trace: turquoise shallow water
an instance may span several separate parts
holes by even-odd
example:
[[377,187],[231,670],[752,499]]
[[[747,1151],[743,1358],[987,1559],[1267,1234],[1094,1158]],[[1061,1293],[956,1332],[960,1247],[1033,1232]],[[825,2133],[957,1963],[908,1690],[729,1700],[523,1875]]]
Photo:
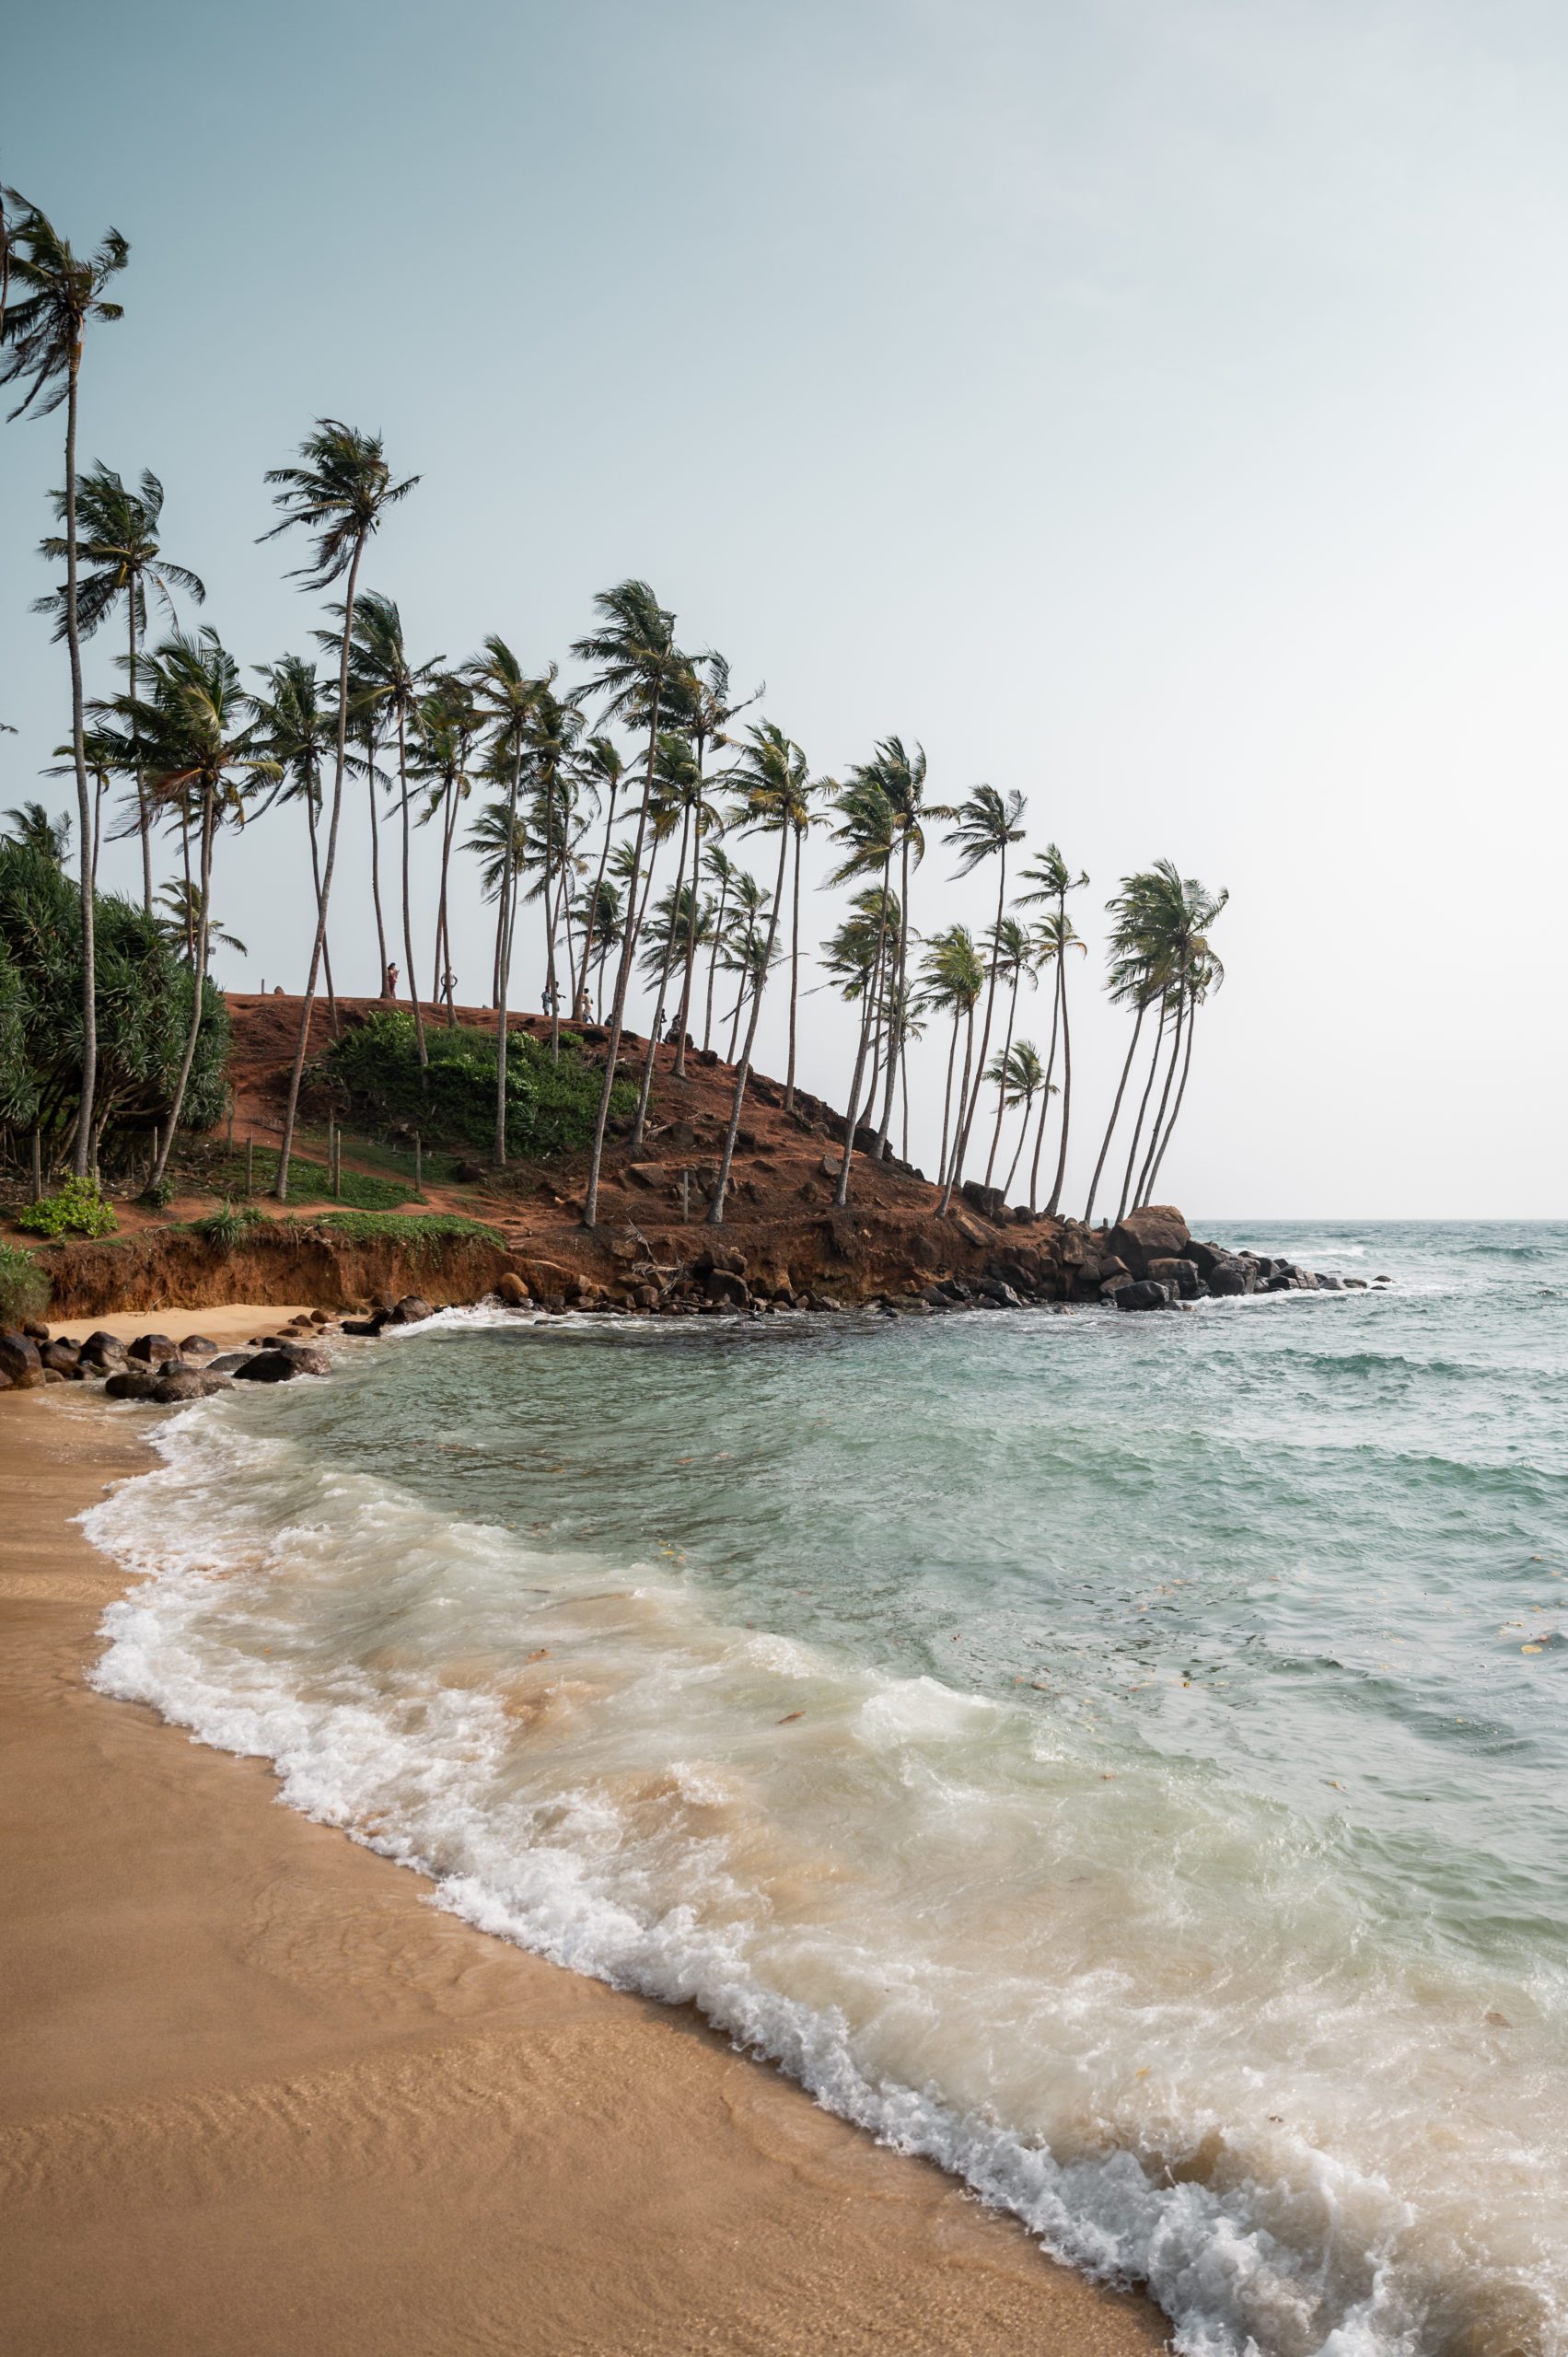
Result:
[[1563,1841],[1568,1659],[1568,1228],[1208,1225],[1227,1240],[1395,1283],[1387,1294],[1272,1296],[1154,1318],[1044,1311],[923,1320],[539,1321],[462,1316],[345,1353],[334,1384],[212,1401],[166,1429],[167,1467],[99,1510],[94,1535],[155,1578],[110,1614],[102,1683],[279,1764],[288,1798],[436,1875],[447,1904],[583,1969],[702,2004],[852,2117],[959,2170],[1079,2264],[1148,2280],[1191,2351],[1485,2356],[1562,2350],[1568,2307],[1568,1845]]

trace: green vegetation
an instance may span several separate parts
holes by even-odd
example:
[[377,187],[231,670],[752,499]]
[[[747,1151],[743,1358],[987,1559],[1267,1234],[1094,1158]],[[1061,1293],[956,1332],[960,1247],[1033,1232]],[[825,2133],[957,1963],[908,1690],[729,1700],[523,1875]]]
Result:
[[245,1240],[263,1223],[263,1215],[256,1206],[248,1204],[237,1205],[226,1199],[218,1210],[194,1224],[197,1231],[220,1248],[230,1249]]
[[[81,927],[77,896],[53,859],[31,845],[0,842],[0,1136],[24,1168],[30,1153],[29,1131],[40,1130],[46,1173],[73,1157],[81,1093]],[[97,1046],[96,1118],[101,1124],[98,1157],[106,1170],[144,1167],[154,1125],[168,1131],[190,1034],[193,984],[192,970],[146,911],[119,898],[95,899]],[[230,1028],[220,993],[203,983],[202,1021],[185,1086],[182,1119],[190,1128],[208,1127],[222,1112]]]
[[47,1303],[51,1293],[50,1281],[27,1249],[6,1243],[0,1243],[0,1324],[14,1326],[25,1318],[39,1317]]
[[117,1225],[115,1213],[92,1179],[74,1177],[67,1179],[58,1192],[29,1206],[17,1215],[17,1225],[26,1231],[55,1241],[68,1237],[103,1237],[115,1232]]
[[[350,1207],[370,1211],[390,1210],[417,1197],[412,1185],[398,1178],[344,1168],[341,1172],[338,1201]],[[331,1197],[330,1172],[324,1164],[295,1155],[290,1160],[290,1190],[296,1199],[306,1201]],[[226,1155],[204,1175],[206,1182],[230,1196],[243,1193],[246,1171],[244,1155]],[[252,1154],[252,1180],[257,1192],[271,1191],[275,1180],[279,1156],[274,1148],[256,1146]]]
[[[348,1088],[356,1120],[385,1130],[401,1123],[488,1150],[493,1137],[497,1076],[495,1039],[490,1032],[468,1028],[425,1029],[427,1064],[421,1068],[414,1019],[400,1009],[385,1009],[345,1031],[326,1056],[327,1069]],[[599,1074],[563,1039],[556,1062],[542,1044],[514,1032],[505,1064],[507,1153],[548,1157],[581,1150],[591,1144],[601,1084]],[[628,1121],[636,1109],[636,1091],[629,1084],[619,1084],[611,1103],[612,1118]]]
[[354,1212],[339,1212],[323,1215],[312,1225],[353,1243],[392,1242],[415,1262],[439,1258],[439,1246],[447,1241],[469,1238],[504,1247],[505,1237],[493,1226],[454,1214],[386,1214]]

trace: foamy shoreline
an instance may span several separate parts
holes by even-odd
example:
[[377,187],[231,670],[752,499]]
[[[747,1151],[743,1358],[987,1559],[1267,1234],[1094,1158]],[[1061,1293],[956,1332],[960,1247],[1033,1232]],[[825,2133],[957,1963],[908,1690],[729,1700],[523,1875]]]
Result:
[[[296,2353],[314,2340],[338,2351],[668,2351],[838,2350],[1133,2351],[1161,2345],[1159,2321],[1144,2304],[1101,2293],[1042,2258],[1020,2228],[981,2211],[938,2171],[877,2147],[780,2077],[738,2056],[691,2019],[562,1970],[429,1907],[421,1883],[331,1831],[277,1806],[268,1769],[195,1746],[148,1711],[107,1700],[86,1686],[98,1621],[124,1580],[72,1525],[110,1481],[147,1469],[146,1427],[55,1387],[14,1399],[0,1427],[0,1589],[15,1694],[6,1727],[9,1790],[29,1794],[26,1821],[12,1829],[4,2108],[8,2225],[0,2295],[29,2351]],[[222,1342],[274,1328],[288,1313],[243,1306],[177,1318]],[[146,1313],[103,1324],[139,1332]]]

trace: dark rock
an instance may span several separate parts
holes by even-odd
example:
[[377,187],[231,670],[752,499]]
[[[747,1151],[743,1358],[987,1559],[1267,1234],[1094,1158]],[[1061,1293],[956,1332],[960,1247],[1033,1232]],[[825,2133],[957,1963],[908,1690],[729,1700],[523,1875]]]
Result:
[[177,1354],[179,1346],[171,1337],[157,1333],[148,1333],[137,1337],[128,1347],[127,1355],[132,1359],[146,1364],[158,1364],[168,1358]]
[[1210,1269],[1206,1280],[1211,1295],[1219,1297],[1244,1295],[1255,1281],[1240,1263],[1234,1260],[1219,1260]]
[[111,1375],[105,1385],[106,1396],[116,1399],[148,1399],[154,1396],[162,1378],[145,1368],[129,1368]]
[[1145,1275],[1150,1259],[1185,1257],[1190,1234],[1183,1215],[1172,1205],[1152,1205],[1128,1213],[1124,1220],[1111,1229],[1106,1242],[1109,1252],[1122,1260],[1136,1276]]
[[290,1380],[306,1371],[297,1365],[295,1353],[283,1349],[266,1349],[245,1359],[233,1372],[234,1379],[250,1382],[278,1382]]
[[981,1297],[999,1306],[1017,1308],[1023,1306],[1018,1295],[1012,1286],[999,1280],[986,1279],[978,1288]]
[[1206,1279],[1211,1276],[1214,1267],[1230,1263],[1237,1256],[1226,1249],[1212,1244],[1190,1239],[1185,1249],[1185,1257],[1195,1264],[1201,1275]]
[[20,1330],[24,1336],[41,1345],[52,1339],[51,1330],[47,1324],[35,1319],[24,1318],[20,1324]]
[[966,1180],[960,1190],[963,1199],[974,1211],[993,1223],[1004,1223],[1008,1215],[1004,1190],[971,1180]]
[[1272,1294],[1295,1289],[1293,1279],[1289,1275],[1283,1272],[1271,1274],[1262,1280],[1260,1290]]
[[1202,1281],[1196,1263],[1189,1258],[1162,1257],[1149,1259],[1146,1268],[1146,1277],[1170,1287],[1184,1298],[1197,1298]]
[[1142,1279],[1119,1287],[1114,1296],[1118,1310],[1139,1311],[1161,1309],[1170,1306],[1173,1291],[1164,1283],[1149,1279]]
[[39,1353],[41,1363],[45,1369],[52,1368],[71,1379],[82,1379],[83,1374],[78,1350],[64,1341],[48,1341],[41,1345]]
[[434,1315],[433,1306],[422,1297],[410,1295],[400,1299],[392,1312],[392,1322],[404,1325],[421,1322]]
[[1136,1283],[1128,1272],[1124,1271],[1117,1276],[1103,1280],[1098,1288],[1099,1295],[1108,1300],[1114,1300],[1121,1292]]
[[1318,1289],[1337,1292],[1344,1290],[1343,1281],[1337,1275],[1330,1273],[1317,1272],[1317,1282]]
[[285,1353],[294,1363],[297,1372],[316,1376],[326,1376],[331,1373],[331,1361],[330,1355],[320,1348],[295,1343],[285,1346]]
[[209,1376],[231,1376],[246,1364],[254,1353],[242,1350],[223,1353],[206,1363],[201,1371]]
[[149,1395],[156,1404],[175,1404],[205,1397],[229,1387],[230,1379],[226,1375],[218,1375],[203,1369],[188,1368],[179,1372],[161,1376]]
[[1351,1290],[1364,1290],[1368,1289],[1366,1280],[1353,1276],[1345,1278],[1342,1282],[1344,1289]]
[[344,1334],[373,1339],[379,1335],[386,1321],[379,1315],[366,1319],[344,1319],[342,1329]]
[[216,1353],[220,1346],[211,1339],[199,1334],[186,1337],[180,1346],[182,1355],[188,1359],[194,1357],[207,1358]]
[[726,1270],[715,1268],[709,1271],[703,1280],[703,1292],[709,1304],[717,1306],[749,1307],[751,1300],[750,1291],[742,1276]]
[[458,1183],[471,1184],[482,1179],[484,1173],[482,1166],[471,1159],[465,1158],[457,1160],[453,1167],[453,1177]]
[[122,1360],[126,1356],[125,1345],[122,1340],[104,1329],[94,1329],[81,1345],[81,1352],[85,1354],[89,1353],[96,1357]]
[[14,1329],[0,1329],[0,1370],[7,1375],[13,1388],[37,1387],[41,1384],[44,1372],[37,1341],[21,1331]]

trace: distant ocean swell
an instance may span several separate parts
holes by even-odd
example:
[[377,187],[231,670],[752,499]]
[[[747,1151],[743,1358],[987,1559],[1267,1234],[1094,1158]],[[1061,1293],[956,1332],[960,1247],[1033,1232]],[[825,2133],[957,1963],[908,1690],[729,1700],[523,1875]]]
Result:
[[[1386,1822],[1335,1795],[1390,1776],[1424,1711],[1435,1758],[1457,1746],[1453,1663],[1434,1664],[1432,1691],[1378,1706],[1382,1671],[1314,1660],[1283,1629],[1260,1723],[1298,1710],[1297,1745],[1356,1688],[1303,1812],[1226,1756],[1257,1744],[1241,1652],[1203,1710],[1237,1713],[1230,1736],[1188,1733],[1192,1677],[1152,1654],[1146,1679],[1101,1668],[1057,1589],[1041,1617],[1040,1678],[1015,1685],[1016,1603],[985,1622],[1013,1558],[905,1574],[898,1631],[881,1629],[888,1585],[843,1504],[854,1437],[807,1412],[834,1400],[906,1400],[917,1455],[923,1409],[967,1376],[981,1322],[884,1341],[864,1332],[748,1356],[746,1387],[721,1336],[626,1348],[620,1338],[461,1329],[358,1360],[329,1392],[206,1404],[163,1431],[164,1468],[120,1491],[87,1518],[94,1539],[146,1579],[108,1613],[102,1689],[151,1703],[214,1746],[273,1759],[289,1804],[432,1875],[453,1911],[574,1968],[702,2011],[739,2043],[777,2060],[830,2109],[947,2167],[1023,2220],[1051,2251],[1106,2279],[1145,2281],[1193,2357],[1557,2357],[1566,2343],[1568,1984],[1537,1928],[1551,1909],[1524,1808],[1493,1864],[1487,1915],[1426,1839],[1419,1792],[1385,1798]],[[820,1484],[781,1566],[749,1507],[774,1504],[772,1462],[745,1449],[788,1406]],[[594,1485],[625,1480],[592,1453],[607,1408],[645,1471],[661,1542],[628,1548]],[[1156,1463],[1191,1465],[1185,1432],[1151,1442],[1144,1414],[1139,1446]],[[1086,1609],[1134,1616],[1142,1604],[1099,1589]],[[700,1411],[704,1459],[668,1445]],[[1199,1585],[1172,1563],[1158,1609]],[[912,1643],[935,1665],[900,1669],[888,1656]],[[572,1506],[541,1527],[535,1509],[565,1492]],[[1449,1847],[1469,1840],[1457,1783]],[[1038,1374],[1028,1348],[1002,1381]],[[1086,1319],[1069,1347],[1103,1350]]]

